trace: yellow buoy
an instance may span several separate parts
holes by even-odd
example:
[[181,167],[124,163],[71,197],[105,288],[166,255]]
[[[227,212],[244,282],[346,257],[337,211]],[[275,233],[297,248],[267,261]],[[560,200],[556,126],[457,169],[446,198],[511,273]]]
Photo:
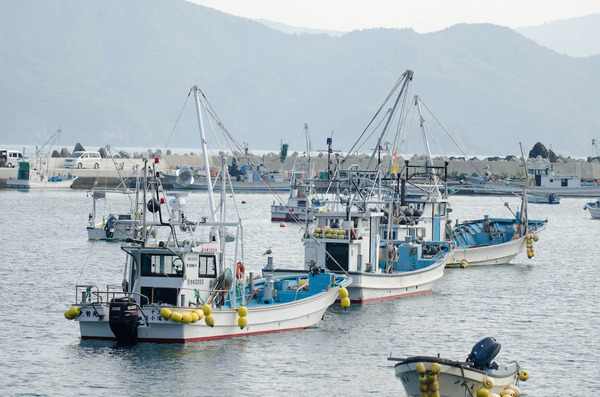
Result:
[[515,396],[515,392],[513,390],[507,389],[505,389],[501,391],[500,394],[501,397],[513,397]]
[[74,319],[74,315],[73,317],[71,307],[64,312],[64,316],[65,318],[70,320]]
[[533,237],[533,241],[537,242],[539,239],[539,238],[538,234],[534,234]]
[[162,308],[160,311],[160,315],[165,318],[168,319],[169,319],[172,313],[172,311],[168,308]]
[[76,306],[72,306],[72,307],[68,309],[65,313],[65,318],[69,319],[73,319],[80,315],[81,313],[78,307]]
[[438,391],[439,389],[439,382],[435,381],[430,384],[429,385],[429,390],[432,391]]
[[199,315],[195,312],[197,311],[194,311],[190,313],[190,314],[192,318],[191,322],[194,323],[198,321],[199,319]]
[[439,373],[442,367],[441,366],[439,363],[434,363],[431,368],[431,372],[435,374]]
[[181,322],[184,323],[188,324],[192,322],[192,317],[190,313],[184,313],[182,316]]
[[427,382],[427,378],[425,374],[423,374],[419,376],[419,383],[421,384],[425,384],[426,386]]
[[202,306],[202,310],[206,316],[210,315],[212,313],[212,309],[210,305],[206,304]]
[[529,377],[529,372],[525,370],[524,370],[519,373],[519,379],[522,381],[526,381]]
[[515,392],[514,396],[516,397],[520,397],[520,389],[515,385],[509,385],[504,389],[509,389]]
[[246,317],[248,312],[247,307],[245,306],[240,306],[237,311],[238,315],[241,317]]
[[434,391],[429,393],[429,397],[440,397],[440,393],[438,391]]
[[429,389],[429,388],[427,384],[419,384],[419,390],[424,393],[425,391],[426,393]]
[[344,298],[348,297],[348,291],[345,287],[341,287],[338,292],[340,297],[343,298]]
[[196,310],[193,312],[197,314],[199,318],[197,319],[201,320],[204,316],[204,311],[202,310]]
[[464,260],[461,260],[460,264],[460,268],[463,268],[464,269],[468,267],[468,261],[466,259],[462,259]]
[[490,393],[488,389],[483,387],[478,389],[477,389],[476,393],[476,397],[489,397]]
[[426,368],[425,364],[421,362],[416,365],[416,369],[418,373],[422,375],[425,374],[426,370]]
[[211,314],[207,315],[206,314],[205,321],[206,325],[213,327],[215,324],[215,319],[213,315]]
[[183,317],[181,313],[177,312],[172,312],[170,319],[175,322],[181,322],[182,318]]
[[299,281],[299,285],[303,285],[309,280],[307,279],[302,279]]
[[242,329],[247,326],[248,322],[248,321],[247,317],[239,317],[238,322],[238,326]]
[[427,377],[427,383],[430,384],[431,384],[437,381],[437,375],[433,374],[428,374]]
[[81,313],[79,309],[80,308],[76,306],[72,306],[70,310],[71,310],[71,316],[74,318],[80,315]]
[[349,298],[347,297],[341,299],[341,306],[344,308],[348,308],[350,306],[351,302]]
[[484,387],[488,389],[492,388],[494,386],[494,382],[492,378],[488,377],[486,377],[483,382]]

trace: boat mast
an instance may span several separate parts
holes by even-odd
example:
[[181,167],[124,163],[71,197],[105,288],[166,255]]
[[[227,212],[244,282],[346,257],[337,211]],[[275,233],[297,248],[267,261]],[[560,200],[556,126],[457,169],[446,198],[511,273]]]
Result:
[[404,92],[410,81],[412,81],[413,71],[408,70],[403,73],[402,77],[404,81],[393,107],[389,113],[389,115],[385,125],[374,149],[371,157],[367,165],[366,169],[369,170],[372,163],[376,155],[379,148],[380,143],[384,142],[384,138],[387,132],[392,120],[399,102],[404,93]]
[[425,119],[423,118],[422,111],[420,104],[419,97],[415,94],[414,101],[419,113],[420,125],[425,149],[429,164],[430,169],[428,173],[434,173],[433,179],[434,181],[434,186],[439,194],[439,188],[437,182],[437,178],[434,172],[434,166],[432,158],[430,146],[426,130],[424,125]]
[[209,158],[203,122],[202,113],[202,108],[200,96],[200,88],[195,85],[192,89],[194,93],[198,121],[199,127],[199,131],[201,136],[202,148],[208,195],[211,214],[210,218],[212,222],[216,222],[215,216],[216,214],[216,208],[213,195],[213,189],[210,172]]

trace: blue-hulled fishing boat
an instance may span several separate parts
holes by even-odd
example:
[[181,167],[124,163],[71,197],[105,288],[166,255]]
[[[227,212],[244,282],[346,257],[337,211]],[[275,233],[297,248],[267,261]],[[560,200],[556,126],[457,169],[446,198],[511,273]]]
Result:
[[515,218],[491,218],[485,215],[483,219],[469,221],[455,225],[449,234],[449,239],[457,244],[457,249],[452,260],[448,263],[448,267],[462,267],[486,265],[507,264],[516,256],[525,251],[530,259],[534,254],[534,242],[538,240],[538,235],[547,225],[547,220],[529,220],[527,216],[527,193],[523,192],[522,212],[517,212]]

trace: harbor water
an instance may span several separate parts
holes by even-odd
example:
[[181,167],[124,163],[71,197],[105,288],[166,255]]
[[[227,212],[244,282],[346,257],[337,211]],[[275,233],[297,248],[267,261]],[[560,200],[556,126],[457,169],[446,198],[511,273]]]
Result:
[[[0,216],[2,265],[0,269],[0,359],[2,378],[0,395],[284,395],[405,396],[388,356],[434,355],[464,361],[474,343],[486,336],[493,336],[503,345],[496,362],[516,360],[531,374],[529,380],[521,384],[522,396],[571,396],[594,395],[600,390],[597,368],[600,363],[600,331],[599,222],[582,209],[587,199],[562,199],[561,205],[529,205],[531,219],[549,219],[548,228],[540,234],[532,260],[521,254],[510,265],[462,269],[446,269],[444,277],[436,283],[430,294],[350,306],[346,311],[337,304],[329,308],[320,324],[305,330],[185,344],[151,344],[123,345],[108,341],[80,341],[78,323],[64,319],[63,313],[75,300],[75,284],[120,285],[126,256],[117,243],[87,241],[86,229],[92,199],[81,191],[29,192],[2,190]],[[268,260],[262,253],[271,247],[275,266],[298,268],[303,262],[302,232],[297,224],[283,228],[268,219],[272,195],[240,194],[235,197],[244,224],[246,271],[259,272]],[[519,205],[518,198],[452,196],[453,219],[465,220],[490,216],[507,217],[511,215],[503,201],[508,201],[513,212]],[[187,196],[189,219],[198,219],[206,196],[200,193]]]

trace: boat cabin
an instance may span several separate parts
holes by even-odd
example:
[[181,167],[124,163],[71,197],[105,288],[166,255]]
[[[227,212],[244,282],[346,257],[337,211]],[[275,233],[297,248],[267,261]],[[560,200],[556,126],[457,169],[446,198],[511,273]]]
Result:
[[380,221],[383,213],[369,210],[365,212],[353,211],[340,211],[317,213],[312,235],[304,237],[305,251],[305,268],[308,269],[314,264],[322,268],[326,268],[333,272],[352,271],[375,271],[379,256],[380,239],[379,235]]
[[128,292],[132,293],[140,306],[151,304],[164,304],[176,306],[189,306],[198,303],[199,298],[205,300],[208,296],[210,289],[218,275],[218,258],[220,254],[217,243],[208,243],[185,250],[165,246],[151,247],[129,246],[123,248],[130,256],[128,263]]
[[581,176],[562,176],[559,174],[554,174],[547,165],[546,167],[532,167],[528,169],[528,186],[555,187],[581,187]]

